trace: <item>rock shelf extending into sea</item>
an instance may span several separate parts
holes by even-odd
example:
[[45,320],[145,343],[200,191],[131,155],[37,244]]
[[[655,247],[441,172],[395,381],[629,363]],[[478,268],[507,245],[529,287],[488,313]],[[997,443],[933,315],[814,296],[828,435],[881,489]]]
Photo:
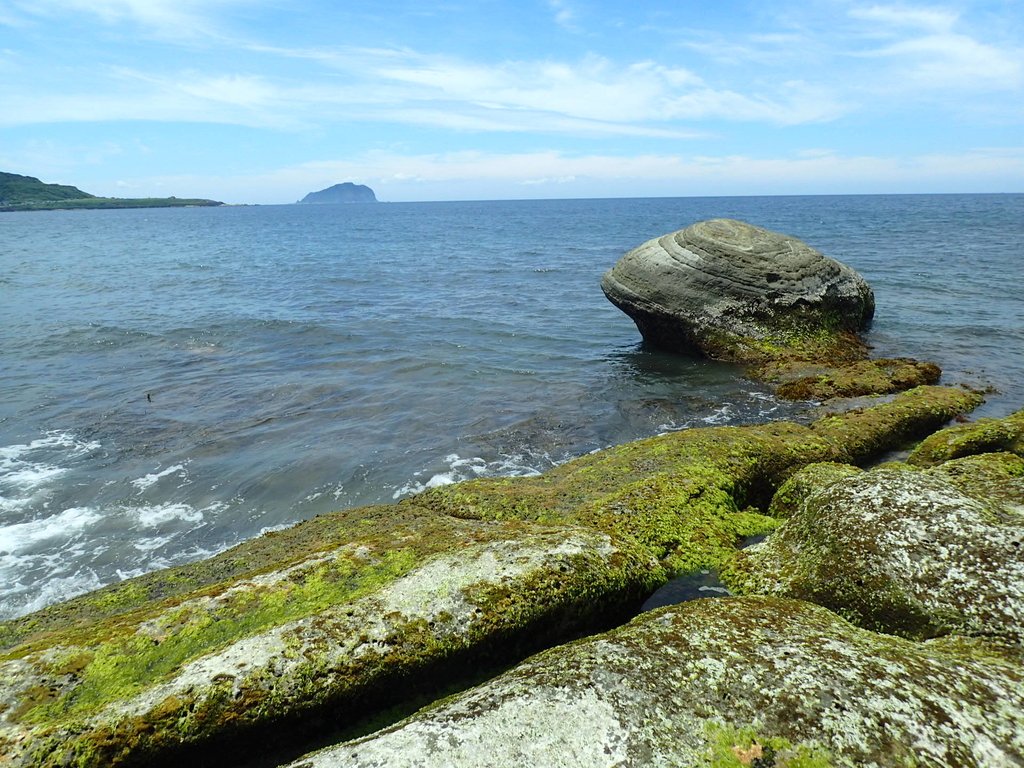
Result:
[[[531,477],[485,478],[430,489],[398,503],[338,511],[255,539],[206,560],[140,576],[0,624],[0,766],[289,765],[293,768],[429,766],[789,766],[1019,765],[1024,754],[1024,410],[1000,420],[966,420],[982,397],[961,387],[892,385],[891,376],[862,407],[830,413],[807,425],[785,422],[682,430],[606,448]],[[637,613],[645,599],[671,579],[704,571],[717,572],[732,594]],[[758,362],[778,365],[784,357],[773,353]],[[870,315],[861,303],[856,328]]]

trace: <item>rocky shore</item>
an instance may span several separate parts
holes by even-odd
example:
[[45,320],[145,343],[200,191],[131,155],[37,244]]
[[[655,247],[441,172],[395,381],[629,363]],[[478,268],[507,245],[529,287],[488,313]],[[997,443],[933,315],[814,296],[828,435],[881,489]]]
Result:
[[[786,422],[674,432],[588,454],[535,477],[481,479],[428,490],[401,503],[340,511],[261,537],[207,560],[138,577],[0,625],[0,766],[289,765],[294,768],[337,766],[789,766],[1020,765],[1024,751],[1024,411],[999,420],[965,421],[982,398],[960,387],[916,386],[901,375],[887,377],[866,406],[823,416],[808,426]],[[732,595],[684,602],[637,615],[641,602],[671,578],[715,570]],[[801,365],[824,365],[801,340],[756,364],[781,364],[798,347]],[[854,330],[834,327],[835,333],[860,345]],[[867,299],[851,312],[865,321]]]

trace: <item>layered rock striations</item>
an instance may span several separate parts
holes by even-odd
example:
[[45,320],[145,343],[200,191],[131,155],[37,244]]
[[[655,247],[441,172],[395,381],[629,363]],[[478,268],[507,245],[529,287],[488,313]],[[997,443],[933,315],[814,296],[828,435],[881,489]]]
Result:
[[822,399],[894,392],[937,381],[941,371],[933,364],[904,359],[868,360],[867,347],[857,333],[867,328],[876,310],[872,289],[857,272],[794,238],[733,219],[711,219],[651,240],[628,252],[604,275],[601,285],[608,299],[632,318],[646,343],[664,349],[750,364],[752,376],[775,384],[780,395],[792,399]]
[[603,277],[602,288],[609,299],[633,319],[645,340],[663,349],[704,354],[717,359],[757,362],[774,357],[778,348],[800,348],[809,337],[854,333],[868,326],[874,312],[873,292],[857,272],[809,247],[802,241],[736,220],[716,219],[697,223],[679,231],[649,241],[627,253]]

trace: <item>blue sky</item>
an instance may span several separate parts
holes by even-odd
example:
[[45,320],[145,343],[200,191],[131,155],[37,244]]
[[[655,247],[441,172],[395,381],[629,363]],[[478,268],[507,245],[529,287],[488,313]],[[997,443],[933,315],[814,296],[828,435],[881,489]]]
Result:
[[819,0],[739,2],[551,0],[414,2],[282,0],[0,0],[0,168],[113,196],[194,195],[238,203],[287,203],[336,182],[368,183],[383,201],[418,200],[779,194],[1024,191],[1024,5],[1021,0],[996,2],[904,3]]

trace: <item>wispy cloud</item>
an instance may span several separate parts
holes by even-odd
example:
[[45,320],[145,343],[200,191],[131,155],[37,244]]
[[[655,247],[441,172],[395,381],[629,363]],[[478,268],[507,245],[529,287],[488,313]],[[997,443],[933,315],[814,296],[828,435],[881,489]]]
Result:
[[914,89],[945,90],[953,89],[990,91],[1020,89],[1024,83],[1024,49],[1013,47],[1000,47],[990,42],[984,42],[960,30],[960,14],[948,9],[924,7],[871,5],[866,7],[854,7],[849,13],[850,18],[870,24],[862,33],[868,40],[881,40],[880,44],[869,46],[860,52],[861,56],[891,60],[895,67],[886,86],[901,85],[904,90]]
[[[508,61],[492,64],[451,57],[392,50],[364,52],[359,56],[341,55],[330,63],[359,74],[369,82],[408,86],[394,95],[408,102],[443,102],[447,110],[455,109],[477,118],[482,110],[497,130],[505,122],[509,129],[555,130],[592,128],[602,133],[612,133],[613,125],[632,126],[622,130],[633,134],[645,126],[649,130],[665,123],[685,124],[708,119],[767,122],[783,125],[830,120],[845,110],[839,99],[822,89],[799,81],[784,82],[772,91],[749,95],[734,90],[715,88],[692,70],[646,60],[623,64],[593,54],[576,61],[548,59]],[[534,116],[529,122],[519,118],[526,112]],[[669,133],[678,136],[685,132],[677,127]]]
[[614,189],[617,195],[643,194],[688,195],[870,192],[885,191],[982,191],[1024,174],[1024,147],[980,149],[957,153],[937,153],[903,157],[840,153],[824,150],[773,157],[744,155],[694,156],[659,154],[616,156],[603,154],[571,155],[556,151],[517,153],[457,152],[415,155],[378,151],[345,160],[312,162],[282,168],[265,174],[235,177],[177,176],[132,183],[166,189],[205,190],[221,199],[251,201],[252,189],[273,189],[276,197],[259,202],[290,202],[311,190],[345,179],[372,185],[382,200],[468,199],[501,188],[507,196],[580,196],[596,188]]
[[643,60],[619,67],[608,58],[591,55],[576,61],[532,60],[486,64],[449,56],[429,55],[407,50],[382,49],[339,51],[272,50],[273,55],[308,59],[326,68],[301,80],[240,72],[179,71],[154,73],[136,68],[97,69],[88,81],[68,83],[65,90],[39,94],[10,83],[0,126],[61,121],[164,120],[211,122],[291,129],[320,125],[340,119],[426,125],[471,131],[570,134],[581,136],[641,136],[682,139],[705,135],[701,121],[717,120],[791,125],[832,119],[844,111],[844,105],[826,90],[798,81],[779,83],[773,92],[752,95],[713,87],[690,70]]
[[929,7],[871,5],[852,8],[849,13],[851,17],[893,28],[910,28],[938,34],[949,32],[959,18],[958,14],[948,9]]
[[577,13],[567,0],[547,0],[549,7],[554,14],[554,19],[557,25],[568,31],[573,32],[579,31],[576,21]]
[[[107,25],[130,25],[158,37],[173,39],[183,39],[214,34],[217,26],[216,17],[218,12],[229,7],[244,4],[246,0],[30,0],[14,0],[11,4],[18,15],[10,14],[11,18],[19,19],[22,23],[33,18],[56,18],[65,19],[69,15],[75,14],[93,18]],[[0,19],[4,15],[0,8]]]

